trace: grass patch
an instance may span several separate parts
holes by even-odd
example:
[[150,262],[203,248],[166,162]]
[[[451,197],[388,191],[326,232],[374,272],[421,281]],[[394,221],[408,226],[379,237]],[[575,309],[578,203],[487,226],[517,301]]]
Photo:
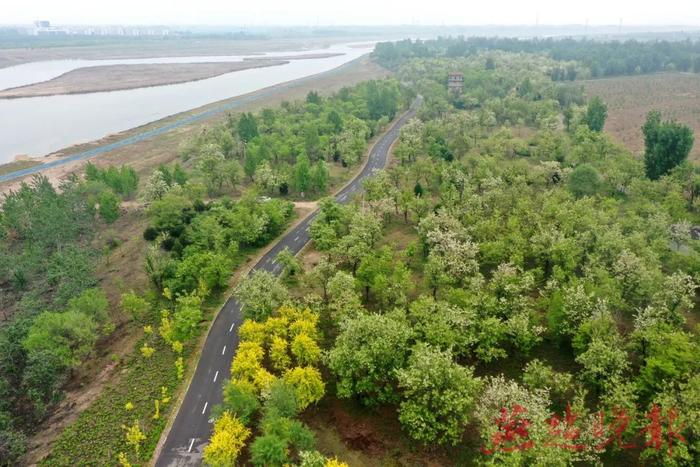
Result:
[[[77,419],[74,423],[65,429],[57,440],[50,455],[39,464],[45,466],[110,465],[115,464],[119,452],[125,452],[133,459],[133,450],[127,445],[123,425],[130,425],[137,419],[146,438],[141,448],[141,459],[148,459],[153,451],[159,439],[175,400],[173,393],[179,383],[174,363],[176,356],[159,338],[156,351],[151,358],[144,358],[140,352],[136,352],[123,364],[122,375],[120,380],[104,389],[100,395]],[[161,407],[159,420],[154,420],[154,400],[162,398],[161,386],[166,387],[172,400],[169,404]],[[125,407],[130,402],[135,407],[127,412]],[[191,346],[185,353],[191,353]]]

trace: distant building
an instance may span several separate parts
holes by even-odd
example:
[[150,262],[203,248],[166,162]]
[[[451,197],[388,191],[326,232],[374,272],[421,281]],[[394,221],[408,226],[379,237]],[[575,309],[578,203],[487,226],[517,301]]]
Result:
[[45,20],[38,20],[33,22],[33,26],[21,31],[25,34],[34,35],[64,35],[107,36],[129,36],[133,37],[148,36],[166,36],[171,35],[170,28],[163,26],[147,26],[126,27],[117,25],[113,26],[87,25],[89,26],[62,26],[58,27]]
[[463,73],[457,72],[450,72],[448,76],[448,91],[458,94],[462,93],[464,81],[464,77]]
[[31,34],[36,35],[64,35],[69,34],[67,30],[63,28],[52,27],[50,21],[44,20],[38,20],[34,22],[34,28]]

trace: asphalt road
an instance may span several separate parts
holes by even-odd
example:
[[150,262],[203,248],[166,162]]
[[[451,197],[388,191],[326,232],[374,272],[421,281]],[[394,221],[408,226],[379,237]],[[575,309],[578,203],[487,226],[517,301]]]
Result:
[[[211,408],[222,402],[222,382],[230,377],[230,366],[239,342],[237,331],[243,320],[241,306],[234,298],[230,297],[215,319],[206,340],[194,375],[155,465],[159,467],[171,466],[200,465],[202,452],[210,436],[211,430]],[[374,145],[364,168],[356,178],[335,196],[339,203],[348,203],[362,188],[362,181],[386,165],[389,147],[398,138],[400,129],[414,114],[413,108],[401,117]],[[283,237],[256,263],[252,270],[265,270],[277,275],[281,268],[276,262],[277,255],[287,246],[295,255],[310,241],[309,227],[319,212],[315,210]],[[418,99],[413,106],[420,105]]]

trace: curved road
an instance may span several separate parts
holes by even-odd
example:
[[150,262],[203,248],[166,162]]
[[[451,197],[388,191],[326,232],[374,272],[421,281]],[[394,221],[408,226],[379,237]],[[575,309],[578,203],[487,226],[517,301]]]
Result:
[[[222,382],[230,377],[230,365],[239,342],[237,329],[243,320],[240,304],[231,296],[217,315],[204,344],[197,367],[184,399],[155,463],[157,467],[195,465],[200,464],[203,449],[209,439],[211,430],[210,418],[211,408],[222,402]],[[389,148],[398,137],[400,129],[414,114],[415,107],[420,104],[420,97],[412,106],[372,147],[367,163],[358,176],[335,196],[336,200],[341,203],[349,202],[354,194],[362,190],[362,181],[386,165]],[[277,275],[280,271],[280,265],[276,263],[276,257],[286,246],[296,255],[310,240],[309,227],[319,212],[315,210],[283,237],[256,263],[252,270],[264,270]]]

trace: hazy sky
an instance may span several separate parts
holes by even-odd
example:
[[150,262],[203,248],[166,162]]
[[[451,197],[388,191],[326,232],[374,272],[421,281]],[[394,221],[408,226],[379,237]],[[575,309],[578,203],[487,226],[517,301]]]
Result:
[[648,0],[586,0],[582,1],[562,0],[401,0],[358,0],[348,1],[326,0],[110,0],[4,0],[0,10],[0,23],[28,23],[36,19],[47,19],[55,23],[86,24],[166,24],[259,25],[290,24],[299,25],[333,24],[470,24],[536,24],[583,24],[588,20],[591,25],[618,24],[621,18],[625,25],[651,24],[700,25],[700,0],[666,0],[661,2]]

